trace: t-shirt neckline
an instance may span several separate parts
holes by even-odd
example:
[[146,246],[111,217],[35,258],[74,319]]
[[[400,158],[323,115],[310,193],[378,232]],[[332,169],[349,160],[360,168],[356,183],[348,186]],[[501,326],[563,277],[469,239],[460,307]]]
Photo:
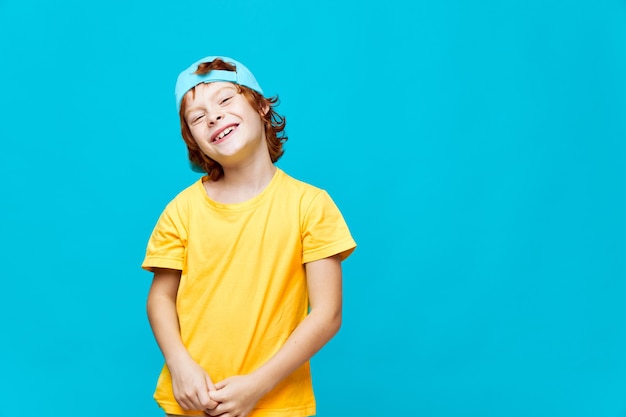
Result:
[[255,207],[263,201],[267,195],[269,195],[276,186],[279,180],[279,178],[283,176],[283,171],[277,167],[275,173],[270,181],[262,191],[248,200],[238,203],[221,203],[214,200],[208,195],[204,187],[203,183],[206,176],[202,177],[196,182],[197,190],[202,193],[204,201],[209,205],[217,209],[227,211],[243,211]]

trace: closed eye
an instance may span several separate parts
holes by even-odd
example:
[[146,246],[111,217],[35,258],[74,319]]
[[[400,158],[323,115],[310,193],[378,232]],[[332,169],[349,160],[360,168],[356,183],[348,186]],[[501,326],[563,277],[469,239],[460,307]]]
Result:
[[223,105],[229,102],[232,98],[232,96],[230,96],[225,98],[220,101],[220,105]]
[[191,121],[191,124],[196,124],[201,121],[204,117],[204,114],[200,114],[200,115],[193,117]]

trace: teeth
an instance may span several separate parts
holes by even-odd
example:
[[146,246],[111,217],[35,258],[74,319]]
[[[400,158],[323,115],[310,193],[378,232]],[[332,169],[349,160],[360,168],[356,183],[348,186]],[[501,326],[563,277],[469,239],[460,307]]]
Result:
[[224,130],[218,135],[216,139],[218,140],[222,138],[228,134],[233,130],[234,130],[234,127],[229,127]]

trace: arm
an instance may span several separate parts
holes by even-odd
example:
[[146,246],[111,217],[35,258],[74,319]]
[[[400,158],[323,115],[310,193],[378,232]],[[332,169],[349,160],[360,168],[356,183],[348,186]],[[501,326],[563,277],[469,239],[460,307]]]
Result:
[[311,309],[307,316],[293,332],[279,351],[264,364],[252,373],[247,375],[230,377],[216,384],[217,392],[210,394],[213,399],[220,403],[209,415],[216,416],[226,413],[243,417],[249,413],[257,402],[283,379],[305,363],[331,339],[340,328],[342,307],[342,276],[339,255],[306,264],[307,284]]
[[164,357],[169,370],[172,376],[172,383],[175,397],[180,406],[186,410],[202,410],[215,408],[216,404],[209,396],[209,391],[214,391],[215,387],[209,376],[191,357],[182,342],[176,307],[176,298],[181,275],[181,271],[169,269],[155,269],[153,281],[149,292],[147,304],[148,317],[156,340]]

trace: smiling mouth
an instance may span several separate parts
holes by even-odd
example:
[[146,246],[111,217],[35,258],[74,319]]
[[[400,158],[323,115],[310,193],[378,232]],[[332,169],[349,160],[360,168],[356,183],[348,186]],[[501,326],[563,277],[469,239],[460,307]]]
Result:
[[235,130],[236,126],[229,126],[223,130],[214,138],[213,142],[218,142],[220,141],[227,136],[232,132]]

